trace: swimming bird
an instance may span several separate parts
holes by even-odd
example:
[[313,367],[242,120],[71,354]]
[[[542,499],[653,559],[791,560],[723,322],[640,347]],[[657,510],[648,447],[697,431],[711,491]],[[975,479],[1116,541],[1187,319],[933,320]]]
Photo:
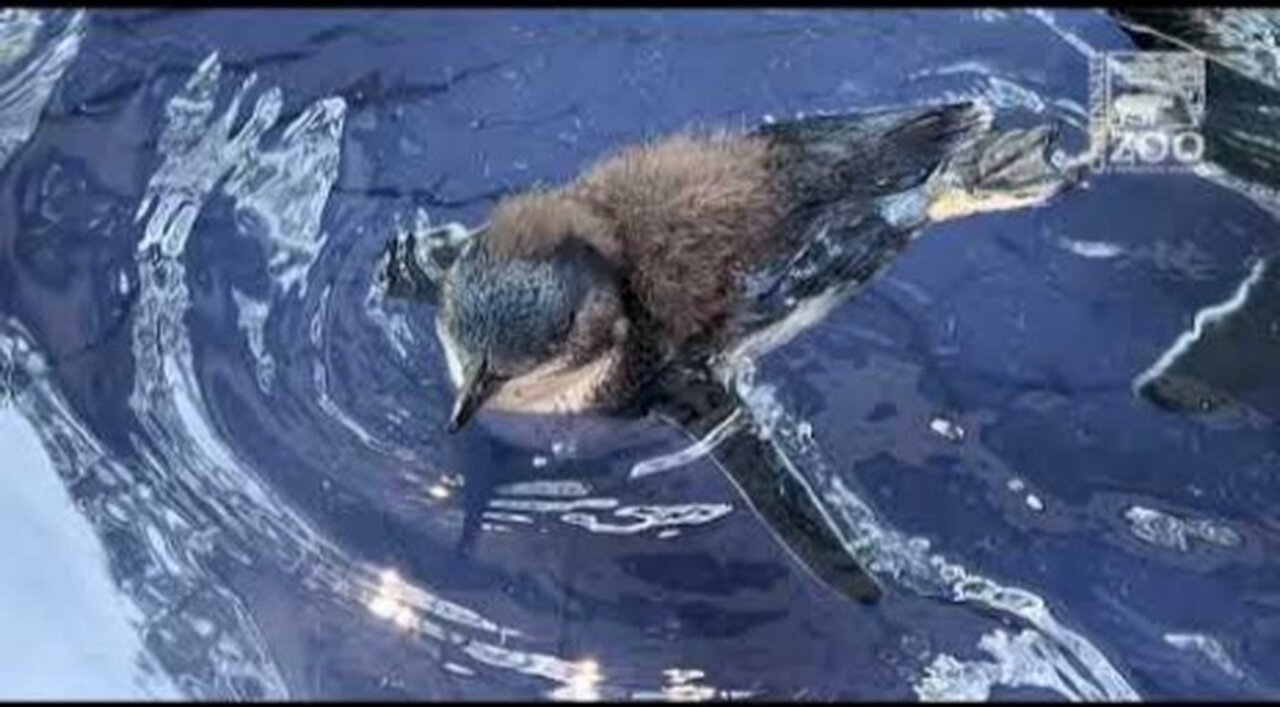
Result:
[[905,247],[924,224],[977,211],[1038,203],[1068,182],[1042,158],[1051,133],[1046,129],[992,133],[990,112],[976,103],[818,117],[764,126],[744,134],[684,132],[650,144],[627,148],[598,162],[568,186],[533,189],[500,201],[487,227],[465,247],[444,278],[437,328],[458,393],[448,427],[456,431],[483,406],[520,412],[559,413],[623,406],[667,365],[707,360],[781,315],[792,305],[837,283],[864,283]]
[[[688,130],[606,156],[565,186],[535,188],[499,201],[488,223],[464,241],[452,241],[441,263],[423,256],[415,242],[392,241],[381,271],[387,295],[438,300],[436,328],[457,393],[447,425],[452,432],[464,427],[482,408],[536,414],[600,410],[624,413],[663,411],[695,433],[706,432],[734,408],[735,398],[711,370],[805,315],[805,302],[837,302],[870,281],[929,224],[975,213],[1038,205],[1076,181],[1081,173],[1050,158],[1057,134],[1050,126],[996,131],[988,105],[968,102],[813,116],[763,125],[744,132]],[[861,601],[879,597],[877,586],[848,556],[817,502],[760,444],[742,440],[718,448],[737,487],[790,551],[827,582]]]

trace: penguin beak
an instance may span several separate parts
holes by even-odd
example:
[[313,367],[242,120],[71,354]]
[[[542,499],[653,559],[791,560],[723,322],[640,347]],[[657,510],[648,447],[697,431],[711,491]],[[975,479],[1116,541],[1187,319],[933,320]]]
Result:
[[465,426],[492,393],[496,378],[490,374],[487,359],[482,358],[477,364],[469,368],[459,389],[447,428],[448,432],[455,433]]

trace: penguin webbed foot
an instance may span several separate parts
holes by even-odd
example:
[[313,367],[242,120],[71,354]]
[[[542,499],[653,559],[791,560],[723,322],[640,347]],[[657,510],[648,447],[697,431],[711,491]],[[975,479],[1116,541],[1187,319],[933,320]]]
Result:
[[935,195],[929,210],[933,220],[944,220],[981,212],[1007,210],[1040,204],[1064,190],[1080,182],[1086,174],[1084,164],[1074,164],[1057,150],[1059,132],[1056,126],[1046,124],[1027,129],[1013,129],[990,132],[959,148],[930,182]]

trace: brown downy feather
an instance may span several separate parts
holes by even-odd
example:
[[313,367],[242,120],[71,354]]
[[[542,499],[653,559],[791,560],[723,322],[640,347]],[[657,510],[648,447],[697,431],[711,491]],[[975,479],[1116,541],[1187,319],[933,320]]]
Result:
[[502,200],[493,213],[486,242],[495,256],[511,258],[539,258],[548,256],[568,239],[577,238],[589,244],[614,265],[621,264],[623,249],[611,226],[584,205],[566,197],[562,189],[534,189]]
[[494,212],[489,240],[496,252],[509,257],[537,257],[551,253],[565,238],[580,237],[621,268],[622,276],[652,319],[666,345],[677,348],[702,334],[721,334],[735,303],[738,275],[771,254],[783,207],[767,170],[769,147],[762,141],[744,136],[684,134],[646,145],[627,148],[597,163],[575,182],[561,189],[528,193],[505,200]]

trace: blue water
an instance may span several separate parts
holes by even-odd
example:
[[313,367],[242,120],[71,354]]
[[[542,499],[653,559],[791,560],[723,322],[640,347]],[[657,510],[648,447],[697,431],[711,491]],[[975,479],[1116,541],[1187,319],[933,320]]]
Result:
[[[475,227],[502,193],[570,177],[604,151],[696,123],[741,126],[803,114],[964,97],[987,99],[1004,125],[1059,122],[1069,152],[1085,148],[1089,53],[1131,45],[1103,13],[1078,11],[105,11],[0,11],[0,414],[6,487],[56,474],[67,523],[88,527],[77,550],[92,558],[81,599],[44,574],[74,551],[32,521],[0,527],[50,568],[6,559],[0,584],[35,589],[5,603],[14,618],[111,604],[92,619],[39,623],[0,639],[0,694],[373,698],[989,698],[1106,699],[1274,696],[1280,683],[1280,451],[1276,431],[1280,391],[1260,388],[1228,411],[1202,417],[1164,412],[1134,394],[1131,385],[1189,329],[1197,312],[1231,299],[1280,232],[1272,215],[1248,198],[1192,174],[1106,175],[1042,208],[982,216],[933,228],[858,298],[755,363],[737,390],[887,590],[879,605],[861,606],[832,592],[791,561],[708,455],[664,472],[631,479],[633,466],[690,444],[683,432],[651,421],[601,422],[609,438],[549,434],[530,447],[489,431],[443,434],[451,393],[428,304],[383,300],[375,284],[376,259],[395,232],[451,223]],[[19,659],[37,637],[58,651],[102,643],[88,658]]]

